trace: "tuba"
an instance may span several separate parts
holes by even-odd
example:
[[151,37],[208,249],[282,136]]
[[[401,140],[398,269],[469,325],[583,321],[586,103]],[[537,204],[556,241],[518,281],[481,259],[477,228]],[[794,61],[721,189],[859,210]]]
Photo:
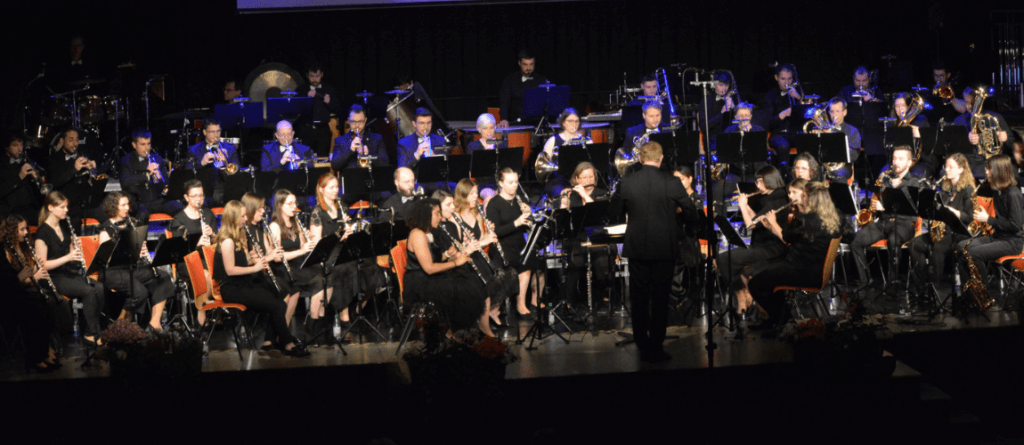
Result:
[[978,144],[978,154],[987,159],[1000,153],[1001,147],[996,136],[996,132],[999,131],[999,125],[997,121],[992,115],[984,113],[982,109],[984,101],[989,95],[987,88],[983,86],[979,86],[971,91],[976,95],[974,101],[971,111],[971,130],[977,134],[979,139]]

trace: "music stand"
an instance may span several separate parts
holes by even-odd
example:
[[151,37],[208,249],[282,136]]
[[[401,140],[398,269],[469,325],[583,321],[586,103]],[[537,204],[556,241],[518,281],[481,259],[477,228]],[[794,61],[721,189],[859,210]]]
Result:
[[365,198],[372,204],[378,192],[386,192],[395,193],[397,190],[393,180],[395,166],[382,166],[365,169],[361,168],[348,168],[343,170],[339,178],[341,192],[345,198],[354,202]]
[[829,195],[837,210],[844,215],[855,215],[859,213],[859,208],[853,191],[850,185],[843,182],[829,182]]
[[[329,272],[328,264],[332,264],[337,255],[340,237],[336,234],[330,234],[320,239],[311,251],[307,255],[300,264],[299,268],[316,267],[321,267],[321,279],[326,293],[327,287],[327,276]],[[347,356],[347,352],[338,338],[338,346],[344,356]],[[326,326],[321,331],[314,335],[314,340],[322,334],[326,334]],[[330,338],[325,335],[325,339]],[[324,303],[326,306],[326,297]]]
[[717,162],[739,165],[743,171],[742,180],[746,181],[745,164],[753,162],[768,162],[769,158],[767,142],[767,132],[760,131],[754,132],[723,133],[717,136],[716,143],[716,150]]
[[[357,276],[361,277],[361,259],[374,257],[372,238],[370,234],[363,232],[356,232],[349,236],[345,241],[338,244],[337,255],[333,264],[339,265],[354,261],[356,266]],[[360,322],[364,323],[383,340],[387,340],[376,327],[366,319],[362,312],[360,302],[362,298],[356,298],[356,310],[355,317],[348,328],[342,333],[341,337],[345,338]],[[363,341],[363,335],[359,335],[360,345]]]
[[[888,128],[885,134],[885,139],[884,144],[886,148],[905,145],[914,146],[913,128],[908,127],[891,127],[893,128]],[[892,150],[886,150],[890,152]]]
[[570,178],[579,164],[583,162],[589,162],[593,164],[595,168],[601,176],[606,176],[608,172],[609,160],[608,156],[610,148],[609,144],[603,143],[599,144],[573,145],[566,145],[559,148],[558,159],[558,176],[566,179]]
[[954,153],[961,153],[965,155],[972,155],[976,153],[975,149],[968,139],[968,128],[960,125],[945,125],[940,127],[929,127],[920,129],[923,142],[927,134],[935,139],[935,152],[940,154],[944,157],[948,156]]
[[277,172],[277,179],[276,190],[285,189],[292,191],[296,195],[300,196],[307,195],[309,180],[309,174],[305,169],[289,170],[283,169]]
[[225,181],[223,201],[240,200],[248,192],[255,192],[255,186],[256,178],[254,172],[239,172],[233,175],[227,175]]
[[[451,177],[461,178],[468,177],[469,169],[469,156],[465,155],[441,155],[430,157],[423,156],[416,165],[416,176],[419,182],[424,183],[433,183],[442,182],[447,185]],[[451,171],[452,168],[464,169],[464,171]],[[463,176],[456,176],[461,173]]]
[[263,103],[259,102],[238,102],[238,103],[215,105],[214,110],[214,119],[220,122],[224,131],[232,131],[242,128],[254,128],[263,126],[264,122],[263,109]]
[[535,134],[539,134],[542,127],[547,119],[556,117],[565,109],[569,107],[570,86],[551,86],[547,87],[540,87],[523,90],[523,95],[522,118],[540,118],[540,121],[535,129]]
[[679,134],[678,129],[670,131],[664,131],[650,135],[649,140],[653,142],[658,142],[662,147],[666,162],[662,162],[662,169],[671,169],[677,166],[682,165],[692,166],[696,163],[700,153],[700,132],[687,132],[683,134]]
[[741,247],[744,249],[748,249],[749,247],[739,234],[724,215],[715,215],[714,220],[715,224],[719,227],[719,229],[725,237],[729,244]]
[[791,106],[791,113],[787,120],[788,120],[786,128],[791,136],[802,132],[805,121],[804,119],[808,119],[812,116],[807,114],[809,110],[816,108],[816,105],[810,104],[795,104]]
[[471,155],[470,170],[472,179],[478,183],[491,184],[495,183],[495,176],[497,172],[504,168],[509,168],[518,173],[522,171],[523,163],[523,147],[512,147],[503,149],[489,150],[480,150],[474,151]]
[[867,127],[871,127],[875,128],[879,127],[878,118],[884,116],[886,112],[885,107],[885,103],[876,101],[868,102],[849,101],[847,105],[847,114],[843,121],[863,131]]
[[313,109],[314,98],[306,96],[298,96],[294,97],[267,97],[267,121],[274,122],[285,120],[292,122],[296,120],[301,116],[310,115]]
[[[169,238],[163,237],[158,243],[153,255],[151,264],[154,268],[172,264],[179,264],[184,262],[184,257],[193,250],[190,247],[190,239],[186,239],[181,237],[173,237]],[[190,335],[194,334],[190,324],[191,311],[187,309],[187,296],[183,295],[182,300],[182,311],[169,319],[167,325],[171,326],[175,320],[181,320],[186,330]],[[196,234],[195,239],[197,244],[201,234]]]

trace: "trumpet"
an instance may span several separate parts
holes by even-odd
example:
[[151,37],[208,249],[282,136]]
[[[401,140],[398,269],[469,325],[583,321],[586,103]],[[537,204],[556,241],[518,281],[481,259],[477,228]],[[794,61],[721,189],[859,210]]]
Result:
[[936,83],[932,90],[932,94],[943,99],[943,105],[950,105],[955,96],[955,94],[952,85],[958,77],[959,73],[955,73],[945,82]]
[[[48,288],[52,295],[46,295],[46,292],[39,281],[30,277],[31,280],[34,285],[42,294],[48,298],[51,296],[56,297],[60,295],[52,281],[47,280]],[[29,265],[27,261],[9,240],[5,236],[5,243],[12,254],[18,261],[22,268],[29,267]],[[31,245],[31,242],[26,235],[24,241],[36,264],[36,266],[33,270],[33,275],[43,267],[43,263],[39,259]]]
[[[165,181],[162,175],[158,166],[156,170],[155,174],[146,173],[150,175],[150,180],[153,184],[157,184]],[[147,160],[151,163],[156,163],[151,152],[147,156]]]
[[[266,235],[269,239],[272,246],[275,250],[281,247],[276,239],[273,235],[265,219],[264,218],[261,222],[263,228]],[[295,280],[292,270],[288,261],[282,258],[282,262],[285,268],[287,276],[289,282],[294,282]]]
[[[262,249],[258,244],[258,238],[256,238],[249,228],[247,223],[245,225],[245,230],[248,239],[258,257],[261,261],[265,258]],[[281,292],[281,289],[274,273],[268,264],[265,270],[267,273],[278,292]]]
[[[31,167],[29,171],[30,174],[25,177],[34,184],[41,194],[45,195],[53,190],[53,186],[45,182],[41,179],[45,174],[45,170],[35,163],[30,161],[27,157],[27,153],[23,150],[19,160],[20,163],[25,164],[29,164]],[[36,173],[34,175],[30,173]]]

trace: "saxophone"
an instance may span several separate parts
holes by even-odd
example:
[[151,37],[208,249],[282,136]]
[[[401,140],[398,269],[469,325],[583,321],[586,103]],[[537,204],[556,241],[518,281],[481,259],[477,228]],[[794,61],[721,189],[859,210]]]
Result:
[[970,277],[964,285],[964,292],[972,298],[981,311],[985,310],[994,303],[993,299],[989,298],[986,284],[981,278],[980,273],[975,264],[972,257],[968,252],[968,248],[973,239],[971,239],[965,244],[962,252],[965,258]]
[[[862,227],[869,223],[874,222],[877,218],[876,211],[872,209],[870,203],[868,207],[869,208],[861,209],[857,216],[857,222],[859,227]],[[883,179],[888,177],[891,170],[888,170],[881,172],[874,185],[877,187],[883,187]],[[878,196],[872,196],[871,201],[872,203],[878,200]]]
[[[946,227],[944,222],[937,220],[932,220],[929,227],[929,236],[933,244],[937,243],[945,237]],[[943,181],[947,181],[947,177],[944,177],[939,181],[940,185]],[[936,190],[942,192],[937,185]]]
[[[969,232],[974,236],[991,233],[993,229],[989,224],[979,222],[975,220],[972,220],[968,227]],[[972,196],[971,201],[973,205],[973,212],[985,211],[983,207],[978,203],[976,189],[975,192]]]

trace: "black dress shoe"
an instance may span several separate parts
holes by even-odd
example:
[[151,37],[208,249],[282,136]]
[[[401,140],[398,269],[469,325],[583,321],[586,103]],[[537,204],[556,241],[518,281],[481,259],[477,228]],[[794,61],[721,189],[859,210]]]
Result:
[[311,353],[304,347],[296,344],[290,349],[286,349],[282,348],[282,353],[286,356],[298,358],[310,357]]
[[516,312],[517,318],[519,320],[530,320],[535,319],[536,315],[532,312],[528,312],[524,314],[523,314]]
[[265,344],[260,347],[261,352],[262,351],[267,352],[273,349],[274,345],[272,344]]
[[492,331],[495,330],[499,330],[506,329],[508,326],[505,324],[499,324],[495,323],[493,319],[489,319],[489,324]]

